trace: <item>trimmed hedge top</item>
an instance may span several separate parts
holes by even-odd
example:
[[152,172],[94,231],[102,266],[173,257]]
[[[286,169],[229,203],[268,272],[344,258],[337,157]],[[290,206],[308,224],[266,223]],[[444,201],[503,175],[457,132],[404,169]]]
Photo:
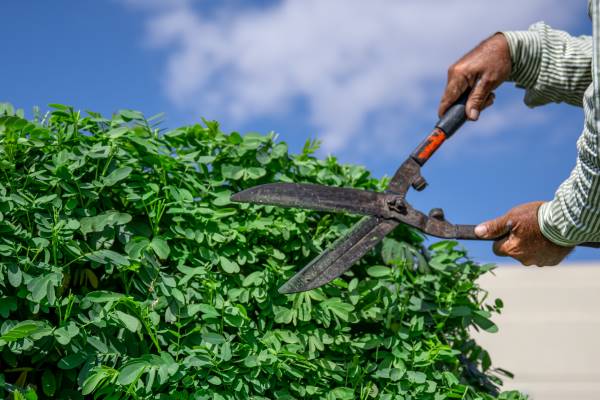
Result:
[[[498,330],[489,317],[503,306],[500,300],[486,304],[486,294],[475,281],[492,267],[476,265],[455,242],[440,242],[424,249],[421,235],[403,225],[347,274],[316,291],[281,296],[276,289],[355,222],[357,217],[292,209],[229,203],[229,194],[254,185],[273,181],[306,182],[380,190],[386,185],[359,166],[341,165],[332,156],[320,161],[312,156],[317,144],[308,141],[300,155],[289,155],[285,143],[277,142],[274,135],[222,133],[214,121],[162,133],[138,112],[123,110],[108,119],[91,112],[85,117],[68,106],[54,105],[52,112],[29,121],[5,103],[0,112],[0,397],[34,398],[179,399],[496,399],[499,380],[486,352],[469,337],[470,328]],[[515,392],[499,394],[500,399],[523,399],[521,394]]]

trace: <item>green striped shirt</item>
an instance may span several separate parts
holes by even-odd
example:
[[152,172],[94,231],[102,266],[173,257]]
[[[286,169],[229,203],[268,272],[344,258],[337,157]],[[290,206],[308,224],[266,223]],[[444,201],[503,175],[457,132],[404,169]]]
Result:
[[526,89],[525,102],[528,106],[533,107],[553,102],[563,102],[582,107],[584,111],[584,122],[583,131],[577,142],[577,159],[576,164],[570,175],[558,188],[553,199],[540,207],[538,214],[539,223],[543,235],[556,244],[567,246],[585,242],[600,242],[600,157],[598,143],[600,137],[598,126],[600,111],[600,78],[598,67],[600,27],[599,0],[591,0],[590,5],[590,16],[593,22],[593,36],[572,37],[568,33],[553,29],[541,22],[531,26],[528,31],[503,32],[508,41],[513,65],[511,79],[519,87]]

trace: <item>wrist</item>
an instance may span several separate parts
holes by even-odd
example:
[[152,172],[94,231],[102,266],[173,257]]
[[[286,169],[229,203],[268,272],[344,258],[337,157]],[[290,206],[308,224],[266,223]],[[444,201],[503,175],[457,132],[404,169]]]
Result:
[[564,247],[572,247],[578,244],[578,242],[570,240],[564,236],[558,228],[553,222],[551,216],[551,202],[545,202],[538,208],[537,215],[538,224],[542,235],[546,239],[556,245]]
[[529,88],[533,87],[539,75],[541,67],[542,40],[538,32],[532,31],[508,31],[506,32],[500,32],[506,40],[511,61],[511,73],[508,79],[510,81],[514,81],[517,85],[525,88]]

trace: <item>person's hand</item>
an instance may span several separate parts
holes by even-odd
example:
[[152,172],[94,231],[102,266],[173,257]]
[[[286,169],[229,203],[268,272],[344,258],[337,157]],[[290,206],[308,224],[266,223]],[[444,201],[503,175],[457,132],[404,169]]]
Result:
[[524,265],[549,266],[557,265],[572,251],[573,247],[565,247],[554,244],[542,235],[539,227],[537,215],[539,207],[544,202],[532,202],[515,207],[502,216],[493,220],[482,223],[475,228],[476,235],[485,239],[500,238],[494,242],[493,249],[494,253],[499,256],[509,256],[519,261]]
[[508,78],[511,72],[512,63],[508,43],[504,35],[500,33],[496,34],[485,40],[450,67],[448,71],[448,81],[439,106],[438,114],[441,118],[448,108],[469,88],[473,88],[466,103],[466,114],[468,119],[477,120],[481,110],[491,105],[495,99],[492,91]]

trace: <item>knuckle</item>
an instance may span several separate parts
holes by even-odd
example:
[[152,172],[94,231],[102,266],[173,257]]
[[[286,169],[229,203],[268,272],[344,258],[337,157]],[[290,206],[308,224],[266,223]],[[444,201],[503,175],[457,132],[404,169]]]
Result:
[[448,69],[448,75],[451,76],[457,75],[459,71],[460,67],[458,64],[452,64]]
[[470,103],[474,106],[479,107],[483,104],[483,98],[480,96],[476,96],[475,95],[470,99]]
[[483,104],[485,100],[486,102],[487,96],[486,94],[479,91],[476,91],[472,93],[469,99],[469,101],[473,104]]
[[486,80],[487,82],[490,86],[498,84],[502,81],[500,74],[496,73],[497,72],[493,72],[486,75]]
[[479,83],[477,84],[483,88],[485,88],[488,92],[493,85],[494,85],[495,81],[488,76],[482,76],[478,82]]

